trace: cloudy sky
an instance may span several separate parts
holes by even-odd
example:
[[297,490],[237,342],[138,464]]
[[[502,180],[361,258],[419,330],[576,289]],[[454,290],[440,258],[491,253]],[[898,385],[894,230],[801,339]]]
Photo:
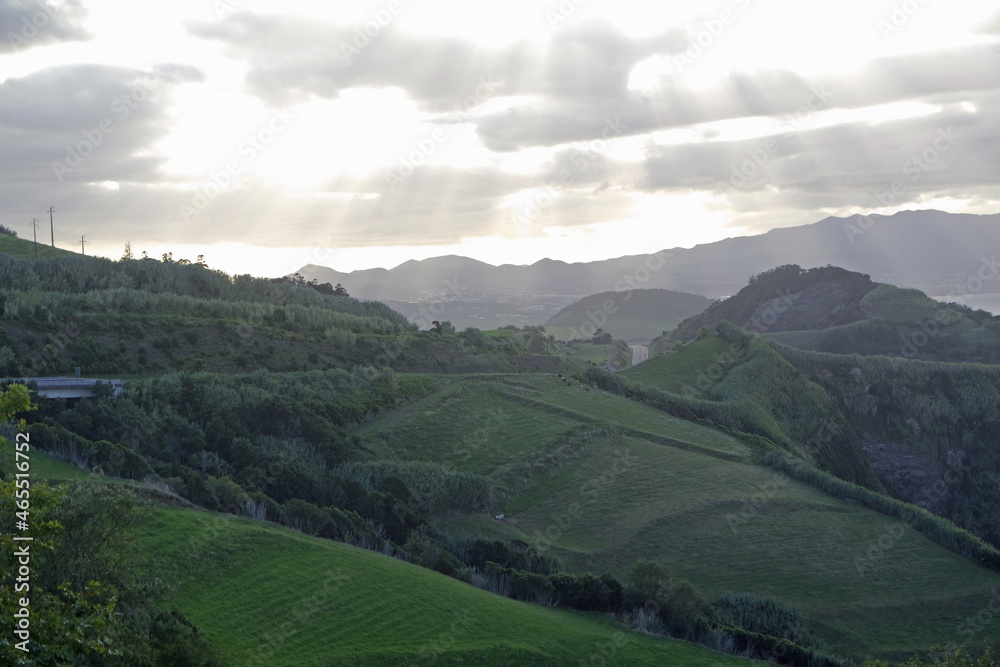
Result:
[[31,238],[31,218],[42,220],[39,237],[49,239],[48,208],[55,207],[56,245],[75,250],[85,234],[88,253],[119,257],[125,242],[152,255],[205,256],[211,266],[233,272],[278,276],[313,262],[348,271],[455,252],[493,263],[530,263],[542,257],[582,261],[695,244],[858,212],[927,208],[976,213],[1000,212],[1000,13],[981,0],[847,0],[837,3],[796,0],[647,1],[639,0],[376,0],[173,0],[169,3],[114,0],[0,0],[0,222]]

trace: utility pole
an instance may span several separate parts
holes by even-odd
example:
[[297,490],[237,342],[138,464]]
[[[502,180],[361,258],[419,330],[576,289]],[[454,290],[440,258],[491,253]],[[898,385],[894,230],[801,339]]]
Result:
[[51,244],[54,249],[54,224],[53,219],[54,211],[54,207],[51,205],[49,211],[50,215],[50,222],[51,240]]
[[82,254],[86,255],[85,254],[85,236],[81,236],[81,248]]
[[37,232],[38,222],[37,218],[33,218],[32,225],[33,229],[34,249],[34,256],[37,260]]

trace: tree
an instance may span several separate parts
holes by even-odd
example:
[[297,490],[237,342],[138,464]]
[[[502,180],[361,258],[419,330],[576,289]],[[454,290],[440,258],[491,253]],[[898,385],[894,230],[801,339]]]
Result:
[[348,297],[350,296],[346,289],[342,284],[338,283],[334,288],[333,295],[338,296]]
[[[934,656],[932,665],[936,667],[1000,667],[1000,661],[995,654],[992,648],[987,648],[978,660],[974,661],[966,648],[961,647],[951,652],[946,652],[939,656]],[[926,663],[919,657],[915,656],[904,663],[897,663],[899,667],[923,667]],[[884,661],[868,659],[864,662],[864,667],[890,667],[890,663]]]
[[129,260],[134,259],[132,248],[130,242],[126,242],[124,248],[123,254],[120,260]]
[[[30,395],[26,386],[19,384],[12,384],[5,390],[0,390],[0,423],[10,422],[17,414],[31,410],[36,409],[30,400]],[[24,424],[23,421],[19,424],[23,428]],[[0,439],[0,444],[2,444],[2,439]]]

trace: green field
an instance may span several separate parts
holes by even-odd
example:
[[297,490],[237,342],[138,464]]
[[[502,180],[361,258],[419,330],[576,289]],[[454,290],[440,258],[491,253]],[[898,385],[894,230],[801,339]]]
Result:
[[[893,526],[895,520],[778,475],[774,470],[752,464],[744,446],[731,437],[600,391],[569,387],[552,375],[453,379],[448,389],[408,405],[409,417],[396,414],[377,420],[357,432],[367,442],[374,433],[405,429],[394,439],[407,445],[378,453],[404,459],[418,451],[424,461],[454,462],[446,443],[462,430],[453,423],[461,415],[485,414],[492,406],[507,416],[491,431],[486,420],[472,421],[469,430],[486,427],[481,453],[455,467],[505,479],[514,461],[521,461],[523,474],[500,512],[507,516],[501,523],[488,514],[441,516],[437,525],[453,534],[522,540],[559,557],[572,571],[609,571],[621,577],[638,557],[662,562],[710,596],[727,591],[751,591],[771,596],[801,608],[816,623],[816,632],[840,650],[856,656],[902,657],[912,651],[964,640],[955,629],[987,605],[1000,577],[932,542],[910,528]],[[543,458],[566,444],[571,429],[594,429],[554,462]],[[701,354],[719,346],[715,341],[705,340]]]
[[342,665],[366,666],[474,664],[484,666],[627,664],[673,664],[720,667],[751,663],[689,644],[623,631],[610,617],[535,606],[499,597],[426,569],[335,542],[313,538],[276,526],[228,516],[161,508],[152,513],[142,528],[140,546],[150,572],[176,586],[170,605],[182,611],[230,664],[279,666]]
[[[543,607],[499,597],[435,572],[337,542],[310,537],[279,526],[226,515],[159,506],[148,515],[137,537],[144,572],[165,582],[170,588],[169,598],[161,607],[181,611],[229,664],[279,666],[454,665],[474,663],[489,666],[605,664],[678,664],[715,667],[754,663],[693,645],[627,631],[609,616]],[[41,481],[105,480],[35,450],[32,455],[32,474]]]
[[[7,235],[0,235],[0,252],[16,257],[30,258],[35,256],[35,243],[31,240],[11,237]],[[46,242],[48,235],[42,232],[47,231],[40,227],[40,237],[37,246],[37,257],[42,258],[61,257],[79,255],[77,253],[53,247]]]
[[379,457],[447,463],[458,470],[488,475],[548,455],[553,442],[574,428],[617,424],[662,438],[670,438],[695,448],[702,448],[741,458],[749,455],[747,448],[736,439],[712,429],[677,418],[636,402],[595,389],[587,391],[581,383],[572,380],[572,386],[552,375],[493,375],[489,376],[455,376],[444,379],[440,388],[416,401],[376,419],[354,431],[369,449]]
[[[732,365],[724,361],[731,357],[730,342],[719,337],[712,336],[699,340],[693,341],[675,350],[651,358],[647,361],[623,373],[630,380],[675,393],[684,393],[686,389],[693,390],[696,397],[704,397],[704,390],[718,383]],[[722,374],[715,373],[715,369],[719,369]]]

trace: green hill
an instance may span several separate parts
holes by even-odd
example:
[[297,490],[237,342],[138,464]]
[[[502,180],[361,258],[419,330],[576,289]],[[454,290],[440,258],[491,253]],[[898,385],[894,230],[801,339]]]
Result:
[[545,323],[546,331],[561,340],[592,337],[599,328],[628,343],[646,343],[666,330],[672,329],[684,320],[703,311],[712,304],[712,300],[702,296],[662,289],[636,289],[622,292],[605,292],[589,296],[562,309]]
[[325,294],[287,281],[228,275],[196,264],[150,260],[111,260],[79,256],[37,260],[0,254],[0,376],[35,376],[71,374],[76,366],[95,376],[146,377],[178,370],[238,373],[259,369],[283,372],[373,365],[428,372],[538,369],[571,371],[583,365],[563,354],[539,332],[519,332],[504,340],[489,340],[424,332],[384,304]]
[[[503,598],[417,566],[345,544],[313,537],[269,523],[158,504],[148,512],[135,537],[141,574],[158,579],[169,587],[169,595],[159,606],[184,613],[226,665],[346,665],[479,664],[490,666],[597,664],[609,660],[625,664],[658,664],[667,662],[708,667],[754,664],[691,644],[628,631],[608,616],[538,606]],[[98,485],[122,481],[94,475],[39,452],[32,452],[32,476],[53,483],[71,479]],[[152,489],[136,485],[137,492],[147,496]]]
[[678,341],[691,341],[702,331],[713,332],[719,322],[728,321],[748,330],[793,347],[842,354],[888,355],[937,361],[976,361],[993,363],[1000,361],[1000,319],[983,310],[975,310],[957,303],[942,304],[917,290],[873,283],[868,276],[829,266],[805,270],[795,265],[778,267],[753,277],[748,285],[732,297],[714,304],[702,313],[680,323],[676,329],[659,336],[650,343],[653,356],[670,351]]
[[[432,461],[490,477],[506,494],[490,511],[442,515],[437,525],[450,534],[523,541],[556,555],[577,572],[609,570],[621,576],[638,557],[661,561],[709,595],[746,590],[769,595],[803,609],[829,644],[853,655],[897,656],[952,640],[955,625],[983,607],[1000,576],[934,543],[908,526],[899,534],[891,518],[836,498],[753,463],[754,452],[736,439],[613,394],[567,386],[556,377],[455,380],[445,393],[432,394],[355,432],[379,456]],[[440,429],[467,414],[465,434]],[[870,549],[889,538],[889,549]],[[494,512],[507,515],[500,523],[491,516]]]
[[[1000,553],[976,536],[995,541],[998,419],[995,367],[814,351],[791,347],[793,333],[859,330],[846,349],[867,342],[862,326],[887,326],[897,334],[936,309],[919,293],[875,285],[865,277],[829,267],[808,272],[788,266],[755,278],[744,295],[710,307],[702,318],[726,312],[752,322],[787,297],[786,324],[814,329],[779,331],[789,346],[719,319],[640,366],[616,374],[587,364],[538,327],[456,331],[445,322],[424,331],[382,304],[320,293],[306,285],[222,274],[197,265],[74,257],[36,260],[0,254],[0,375],[64,372],[70,366],[131,378],[123,393],[75,401],[39,399],[38,410],[22,414],[35,445],[153,497],[208,511],[160,507],[149,516],[141,537],[146,571],[168,577],[176,587],[170,600],[231,663],[242,664],[264,649],[264,664],[462,664],[506,664],[689,663],[712,653],[643,635],[615,648],[617,659],[595,655],[584,637],[614,638],[620,623],[792,664],[841,665],[821,655],[897,657],[971,639],[959,630],[987,606],[1000,581]],[[992,324],[966,308],[946,307],[961,318],[931,338],[945,350],[965,349]],[[341,564],[361,578],[330,607],[299,613]],[[475,617],[475,632],[434,645],[452,627],[455,599]],[[39,455],[37,473],[72,480],[86,473]],[[464,582],[562,608],[528,606],[478,590]],[[742,621],[725,611],[741,604]]]
[[[10,235],[0,234],[0,252],[14,257],[25,258],[33,258],[35,255],[36,247],[35,243],[31,241],[9,236]],[[42,242],[37,244],[37,256],[40,258],[49,258],[79,256],[77,253],[61,249]]]
[[231,665],[330,665],[381,666],[421,664],[499,666],[593,664],[607,659],[619,664],[678,664],[713,667],[751,663],[688,644],[622,630],[611,618],[541,607],[496,596],[432,571],[340,543],[310,537],[276,526],[234,517],[163,508],[150,515],[139,538],[148,569],[177,587],[170,603],[183,612]]

